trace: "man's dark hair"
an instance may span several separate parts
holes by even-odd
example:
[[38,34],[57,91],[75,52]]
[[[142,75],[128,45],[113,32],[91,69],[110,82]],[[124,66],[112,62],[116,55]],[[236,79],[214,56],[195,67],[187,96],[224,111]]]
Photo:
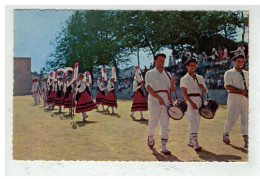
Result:
[[154,60],[157,60],[158,57],[161,56],[165,58],[166,58],[166,55],[162,53],[158,54],[154,57]]
[[186,61],[185,64],[185,65],[189,65],[191,62],[195,62],[197,65],[197,61],[196,58],[192,57],[192,58]]
[[235,59],[242,58],[244,59],[244,56],[242,55],[238,55],[236,56],[235,56],[230,60],[235,61],[237,60]]

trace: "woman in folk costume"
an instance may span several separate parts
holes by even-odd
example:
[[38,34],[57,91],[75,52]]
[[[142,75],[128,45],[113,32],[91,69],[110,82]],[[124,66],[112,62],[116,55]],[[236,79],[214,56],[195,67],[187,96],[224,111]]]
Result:
[[102,105],[106,105],[108,106],[106,110],[108,113],[109,111],[109,107],[113,108],[112,109],[112,114],[116,114],[114,112],[114,107],[117,107],[117,100],[115,95],[115,91],[116,87],[115,88],[114,81],[116,84],[116,71],[115,67],[112,67],[112,76],[109,81],[107,86],[107,90],[108,92],[105,97],[102,103]]
[[37,78],[34,78],[33,81],[32,88],[31,92],[32,92],[35,104],[36,105],[40,105],[40,101],[41,103],[40,98],[40,94],[41,96],[40,92],[40,88]]
[[86,91],[90,96],[92,100],[91,92],[91,88],[92,84],[91,74],[89,72],[85,72],[85,74],[83,80],[85,82],[86,86]]
[[86,86],[87,87],[83,79],[84,77],[85,76],[81,73],[80,72],[78,79],[79,79],[78,84],[76,88],[76,99],[77,103],[76,108],[76,113],[82,113],[83,117],[83,122],[86,122],[86,118],[88,117],[86,113],[88,111],[90,111],[97,108],[96,104],[95,104],[91,98],[91,97],[86,90]]
[[42,86],[41,89],[42,96],[44,105],[44,108],[46,106],[47,96],[46,98],[47,91],[47,87],[45,82],[45,78],[42,78],[41,81]]
[[143,85],[144,87],[144,82],[141,71],[137,65],[135,68],[136,72],[133,83],[134,96],[131,110],[132,114],[129,116],[134,119],[134,112],[139,111],[140,111],[141,120],[144,120],[143,113],[143,111],[147,111],[148,109],[148,105],[147,101],[145,97],[144,91],[142,89]]
[[[64,95],[64,84],[62,80],[63,80],[61,76],[60,77],[59,75],[58,80],[55,86],[55,90],[56,94],[55,99],[55,106],[59,106],[59,114],[61,111],[61,106],[63,105]],[[57,75],[59,71],[60,70],[57,70],[55,76],[57,76]]]
[[47,103],[49,107],[47,108],[52,109],[54,108],[55,100],[55,96],[54,85],[54,83],[55,85],[54,80],[52,76],[54,73],[55,72],[51,71],[48,78],[47,87]]
[[[106,71],[105,68],[102,68],[102,77],[100,77],[97,81],[98,91],[96,97],[96,103],[98,107],[101,103],[103,110],[104,111],[105,111],[104,106],[102,103],[105,97],[105,91],[106,87],[103,82],[103,81],[107,81]],[[98,111],[98,108],[97,109]]]
[[74,81],[73,82],[72,77],[68,77],[68,79],[66,83],[64,85],[64,95],[65,93],[64,100],[64,108],[68,108],[69,110],[69,115],[73,114],[72,113],[72,108],[75,107],[75,99],[74,92],[75,88]]

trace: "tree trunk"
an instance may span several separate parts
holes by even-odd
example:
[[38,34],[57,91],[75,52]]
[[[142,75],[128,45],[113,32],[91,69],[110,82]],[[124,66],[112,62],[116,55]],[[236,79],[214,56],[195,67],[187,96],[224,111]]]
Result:
[[173,58],[174,56],[174,45],[173,44],[169,45],[171,46],[172,54]]
[[[243,28],[242,39],[242,43],[244,43],[244,41],[245,29],[246,23],[244,22],[243,24]],[[244,20],[244,15],[242,10],[242,19]]]
[[116,60],[115,58],[113,61],[113,66],[115,66],[116,70],[116,75],[118,79],[119,77],[119,73]]
[[199,52],[199,41],[197,37],[195,37],[195,51],[197,55]]
[[225,38],[226,40],[228,36],[227,33],[227,24],[223,25],[225,26],[224,29],[225,34]]
[[137,47],[137,57],[138,63],[138,67],[140,67],[140,63],[139,54],[139,47]]

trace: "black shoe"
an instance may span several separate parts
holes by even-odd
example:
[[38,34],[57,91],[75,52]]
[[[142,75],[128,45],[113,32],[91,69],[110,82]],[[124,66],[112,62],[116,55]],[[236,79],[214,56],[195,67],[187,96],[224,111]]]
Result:
[[152,142],[149,141],[149,136],[148,138],[148,147],[149,145],[150,149],[153,149],[155,143],[154,140],[154,138]]
[[224,133],[223,136],[223,142],[228,145],[230,144],[229,134],[228,133]]
[[248,148],[248,135],[243,135],[244,141],[244,148]]

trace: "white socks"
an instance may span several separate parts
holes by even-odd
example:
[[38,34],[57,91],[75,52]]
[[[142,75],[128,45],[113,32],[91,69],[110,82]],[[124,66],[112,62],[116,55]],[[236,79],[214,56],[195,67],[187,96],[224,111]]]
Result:
[[168,140],[169,139],[161,139],[162,151],[167,151],[166,145]]
[[144,119],[143,114],[143,112],[141,110],[140,113],[141,119]]

